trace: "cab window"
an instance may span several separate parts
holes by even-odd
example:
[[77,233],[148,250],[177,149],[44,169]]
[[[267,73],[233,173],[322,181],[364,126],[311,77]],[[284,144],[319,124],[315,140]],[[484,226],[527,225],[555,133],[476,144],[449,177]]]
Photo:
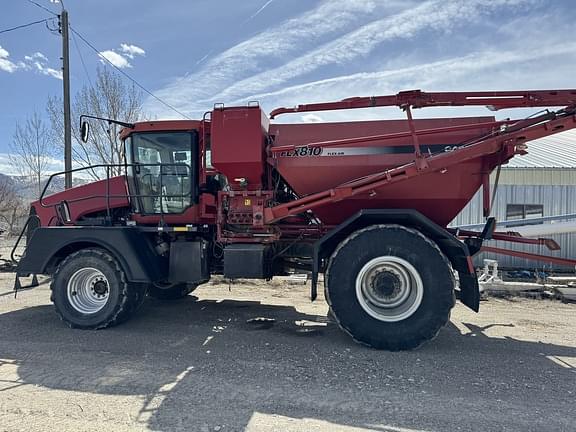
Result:
[[169,213],[181,213],[191,205],[192,153],[192,134],[185,132],[167,132],[163,133],[144,133],[132,135],[131,146],[134,165],[133,174],[142,213],[146,214]]

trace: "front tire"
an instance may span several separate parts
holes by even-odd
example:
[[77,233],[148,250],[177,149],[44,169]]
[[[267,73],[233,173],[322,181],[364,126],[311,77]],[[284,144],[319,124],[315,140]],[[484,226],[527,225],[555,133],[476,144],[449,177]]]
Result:
[[61,262],[54,274],[51,286],[52,293],[51,297],[60,318],[72,328],[87,329],[101,329],[115,325],[128,319],[136,311],[145,295],[145,285],[127,282],[125,274],[116,259],[104,250],[93,248],[86,248],[71,254]]
[[451,309],[454,305],[454,278],[450,264],[437,245],[416,230],[398,225],[373,225],[355,232],[340,244],[330,258],[326,274],[326,298],[339,325],[358,342],[376,348],[396,351],[412,349],[435,337],[440,329],[448,322]]

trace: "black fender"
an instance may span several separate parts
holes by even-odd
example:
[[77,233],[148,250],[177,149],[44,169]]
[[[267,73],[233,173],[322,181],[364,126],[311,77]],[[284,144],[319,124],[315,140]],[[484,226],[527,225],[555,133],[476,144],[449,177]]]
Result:
[[317,295],[317,287],[318,273],[324,270],[323,265],[331,255],[341,241],[355,231],[374,224],[391,223],[402,225],[416,229],[435,242],[451,263],[453,267],[458,273],[460,285],[460,298],[461,302],[477,313],[479,309],[480,299],[479,286],[470,251],[467,245],[445,229],[429,219],[418,211],[411,209],[368,209],[360,211],[327,233],[314,244],[313,253],[313,266],[311,299],[315,299]]
[[154,282],[162,279],[165,272],[161,257],[157,255],[146,235],[136,227],[118,227],[62,226],[56,227],[37,227],[28,240],[25,252],[18,264],[16,271],[18,276],[24,276],[32,274],[51,274],[60,261],[73,252],[86,247],[98,247],[106,250],[116,258],[124,271],[128,280],[132,282]]

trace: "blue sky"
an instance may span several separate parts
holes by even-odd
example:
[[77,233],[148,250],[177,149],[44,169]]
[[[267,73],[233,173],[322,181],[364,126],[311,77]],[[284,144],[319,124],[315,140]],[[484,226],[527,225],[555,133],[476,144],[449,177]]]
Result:
[[[428,91],[576,88],[576,41],[574,37],[576,10],[572,1],[536,0],[241,0],[166,0],[161,2],[134,0],[66,0],[71,25],[113,61],[155,94],[190,117],[199,117],[217,102],[233,105],[258,99],[267,112],[278,106],[338,99],[351,96],[385,94],[419,88]],[[2,153],[6,153],[17,120],[23,121],[34,109],[43,111],[47,96],[61,94],[59,38],[42,24],[0,35],[0,170],[10,169],[2,161]],[[0,30],[49,17],[48,13],[24,0],[3,0]],[[380,118],[399,113],[383,110],[358,110],[354,112],[327,113],[287,116],[286,120],[302,121]],[[71,45],[71,83],[73,92],[88,81],[73,39]],[[149,97],[143,107],[148,114],[160,118],[179,118],[178,114]],[[101,61],[78,39],[78,46],[91,77]],[[61,6],[52,0],[34,0],[57,13]],[[443,110],[441,114],[455,115],[473,113],[478,110]]]

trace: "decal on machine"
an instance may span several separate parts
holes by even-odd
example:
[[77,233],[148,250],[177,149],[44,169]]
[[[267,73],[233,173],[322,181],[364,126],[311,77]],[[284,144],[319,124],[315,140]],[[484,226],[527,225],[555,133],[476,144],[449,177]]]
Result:
[[296,157],[317,156],[321,156],[324,149],[320,147],[299,147],[289,151],[284,151],[280,153],[279,157]]
[[[393,154],[405,154],[414,152],[414,147],[411,145],[403,145],[401,146],[371,147],[318,147],[308,146],[298,147],[292,150],[284,151],[280,152],[278,157],[312,157],[357,156],[370,155]],[[457,145],[447,145],[441,144],[439,145],[421,145],[421,151],[425,154],[432,154],[444,152],[450,152],[455,150],[461,146]]]

